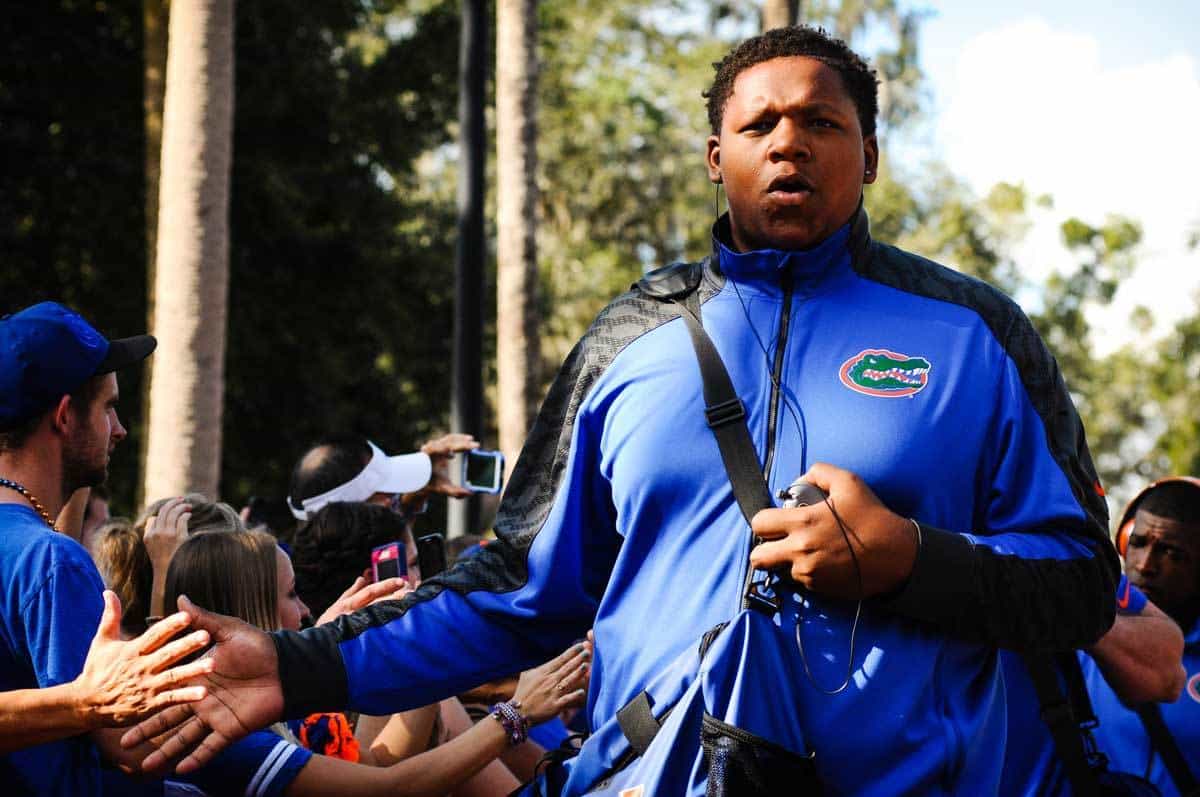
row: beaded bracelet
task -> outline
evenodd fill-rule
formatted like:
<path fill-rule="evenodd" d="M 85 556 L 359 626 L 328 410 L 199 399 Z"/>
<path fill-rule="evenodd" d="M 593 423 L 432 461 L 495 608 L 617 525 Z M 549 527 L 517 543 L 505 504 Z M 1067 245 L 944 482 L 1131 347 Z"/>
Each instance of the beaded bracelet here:
<path fill-rule="evenodd" d="M 510 746 L 516 746 L 522 743 L 528 738 L 529 724 L 528 719 L 520 712 L 520 702 L 516 700 L 497 704 L 491 707 L 491 716 L 498 721 L 506 732 Z"/>

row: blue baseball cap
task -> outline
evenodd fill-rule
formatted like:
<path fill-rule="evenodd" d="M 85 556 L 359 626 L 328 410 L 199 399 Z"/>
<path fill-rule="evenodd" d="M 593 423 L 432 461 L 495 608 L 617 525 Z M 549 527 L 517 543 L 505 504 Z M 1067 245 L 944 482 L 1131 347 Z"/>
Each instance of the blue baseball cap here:
<path fill-rule="evenodd" d="M 56 302 L 43 302 L 0 319 L 0 429 L 8 429 L 50 408 L 63 396 L 76 390 L 93 376 L 116 371 L 143 360 L 157 347 L 154 336 L 142 335 L 109 341 L 77 313 Z"/>

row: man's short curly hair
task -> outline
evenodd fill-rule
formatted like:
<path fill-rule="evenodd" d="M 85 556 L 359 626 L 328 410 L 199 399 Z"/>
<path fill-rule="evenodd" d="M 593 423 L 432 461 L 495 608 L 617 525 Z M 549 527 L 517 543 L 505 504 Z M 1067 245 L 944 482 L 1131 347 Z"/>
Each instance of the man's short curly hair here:
<path fill-rule="evenodd" d="M 874 135 L 878 112 L 877 73 L 843 41 L 828 34 L 824 29 L 805 26 L 795 26 L 775 29 L 744 41 L 713 66 L 716 72 L 712 85 L 702 96 L 706 98 L 708 116 L 713 135 L 719 135 L 724 111 L 737 76 L 746 69 L 775 58 L 802 56 L 819 60 L 837 72 L 856 107 L 863 136 Z"/>

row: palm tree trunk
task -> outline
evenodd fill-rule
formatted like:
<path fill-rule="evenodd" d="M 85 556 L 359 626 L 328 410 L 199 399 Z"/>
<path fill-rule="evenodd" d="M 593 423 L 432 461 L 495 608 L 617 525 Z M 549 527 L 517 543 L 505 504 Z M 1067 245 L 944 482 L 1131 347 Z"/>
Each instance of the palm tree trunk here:
<path fill-rule="evenodd" d="M 497 0 L 496 105 L 498 235 L 497 254 L 497 353 L 498 385 L 497 414 L 500 447 L 509 463 L 515 463 L 536 410 L 540 371 L 537 301 L 538 284 L 536 234 L 537 220 L 536 153 L 537 135 L 537 0 Z"/>
<path fill-rule="evenodd" d="M 147 329 L 154 329 L 155 285 L 155 262 L 157 241 L 159 178 L 162 147 L 162 123 L 167 51 L 168 0 L 143 0 L 143 100 L 145 143 L 145 232 L 147 279 Z M 152 380 L 154 357 L 145 360 L 142 384 L 142 407 L 149 407 L 149 391 Z M 148 437 L 143 433 L 138 436 L 138 459 L 141 471 L 145 471 Z M 147 504 L 143 495 L 144 483 L 138 486 L 137 502 L 139 506 Z"/>
<path fill-rule="evenodd" d="M 799 22 L 799 0 L 765 0 L 762 15 L 762 28 L 764 32 L 777 28 L 793 26 Z"/>
<path fill-rule="evenodd" d="M 151 387 L 144 491 L 147 501 L 196 489 L 215 498 L 219 482 L 228 278 L 228 225 L 233 109 L 233 0 L 171 0 L 156 252 L 154 333 L 159 341 Z"/>

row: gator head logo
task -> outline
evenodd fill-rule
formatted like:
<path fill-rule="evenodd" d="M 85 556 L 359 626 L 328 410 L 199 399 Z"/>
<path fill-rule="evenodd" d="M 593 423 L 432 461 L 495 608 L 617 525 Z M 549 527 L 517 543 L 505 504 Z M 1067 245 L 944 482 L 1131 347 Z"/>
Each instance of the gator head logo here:
<path fill-rule="evenodd" d="M 1186 691 L 1190 698 L 1195 702 L 1200 703 L 1200 673 L 1192 674 L 1187 682 Z"/>
<path fill-rule="evenodd" d="M 913 357 L 882 349 L 866 349 L 851 357 L 842 364 L 839 374 L 841 382 L 850 389 L 866 395 L 885 397 L 897 397 L 912 396 L 920 391 L 927 385 L 931 363 L 923 357 Z"/>

